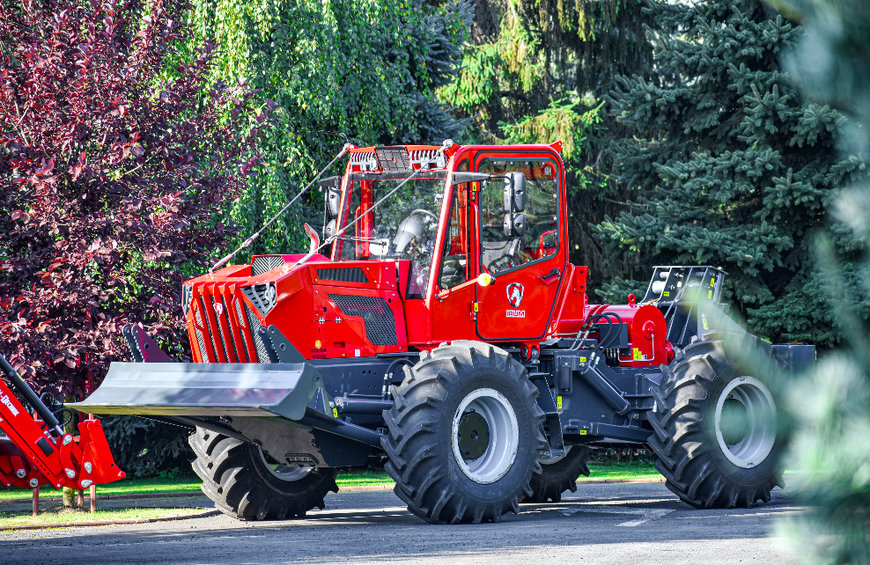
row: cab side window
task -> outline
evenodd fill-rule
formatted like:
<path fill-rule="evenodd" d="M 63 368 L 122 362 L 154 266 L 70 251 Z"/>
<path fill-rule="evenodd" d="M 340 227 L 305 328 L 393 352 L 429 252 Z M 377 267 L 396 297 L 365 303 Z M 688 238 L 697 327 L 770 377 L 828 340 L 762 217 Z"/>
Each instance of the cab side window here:
<path fill-rule="evenodd" d="M 558 166 L 550 159 L 516 160 L 485 159 L 480 163 L 479 172 L 500 175 L 510 172 L 522 172 L 526 178 L 526 194 L 524 210 L 514 213 L 504 209 L 504 184 L 497 180 L 489 181 L 481 191 L 479 208 L 481 236 L 481 259 L 483 267 L 493 274 L 543 259 L 554 254 L 558 248 Z M 524 215 L 524 222 L 518 216 Z"/>

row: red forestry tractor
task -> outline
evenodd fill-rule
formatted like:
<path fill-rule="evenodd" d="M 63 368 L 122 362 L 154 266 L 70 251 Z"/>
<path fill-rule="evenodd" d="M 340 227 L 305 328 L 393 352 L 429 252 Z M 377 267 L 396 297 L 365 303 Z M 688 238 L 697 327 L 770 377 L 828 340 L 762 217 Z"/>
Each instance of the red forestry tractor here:
<path fill-rule="evenodd" d="M 195 362 L 173 363 L 140 328 L 125 331 L 136 363 L 113 363 L 102 386 L 77 408 L 100 414 L 139 414 L 189 425 L 202 489 L 224 513 L 243 519 L 278 519 L 303 515 L 336 489 L 336 469 L 364 465 L 371 456 L 386 456 L 386 470 L 396 482 L 395 491 L 412 513 L 430 522 L 495 522 L 523 501 L 557 501 L 585 473 L 588 446 L 620 444 L 649 447 L 672 492 L 697 507 L 748 506 L 768 498 L 778 479 L 776 406 L 764 377 L 739 371 L 727 358 L 728 343 L 710 332 L 710 321 L 697 301 L 718 304 L 725 273 L 715 267 L 657 266 L 644 299 L 621 305 L 589 304 L 586 289 L 587 268 L 570 264 L 565 178 L 560 145 L 461 146 L 448 141 L 441 146 L 345 147 L 336 160 L 349 153 L 345 175 L 319 181 L 325 193 L 323 244 L 313 230 L 308 254 L 255 255 L 248 264 L 227 265 L 232 253 L 206 274 L 184 283 L 180 298 Z M 797 369 L 813 362 L 813 346 L 765 344 L 747 335 L 781 365 Z"/>

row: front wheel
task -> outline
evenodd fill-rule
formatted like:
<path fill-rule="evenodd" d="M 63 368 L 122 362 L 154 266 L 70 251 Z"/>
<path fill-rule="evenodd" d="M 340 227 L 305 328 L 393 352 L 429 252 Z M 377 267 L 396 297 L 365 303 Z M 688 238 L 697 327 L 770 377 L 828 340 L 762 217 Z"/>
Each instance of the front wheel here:
<path fill-rule="evenodd" d="M 758 500 L 769 501 L 771 489 L 779 483 L 777 463 L 780 450 L 775 401 L 761 378 L 739 374 L 726 358 L 720 340 L 701 340 L 688 346 L 673 364 L 673 369 L 667 368 L 665 378 L 655 396 L 657 408 L 648 418 L 654 432 L 648 444 L 657 457 L 656 466 L 665 477 L 668 488 L 686 502 L 696 507 L 713 508 L 749 507 Z"/>
<path fill-rule="evenodd" d="M 274 461 L 255 445 L 198 427 L 188 440 L 196 456 L 192 465 L 195 472 L 203 481 L 201 489 L 215 504 L 217 508 L 226 514 L 242 520 L 278 520 L 305 516 L 306 512 L 314 507 L 324 509 L 324 498 L 327 493 L 339 491 L 334 479 L 337 473 L 336 469 L 291 466 L 283 465 Z"/>
<path fill-rule="evenodd" d="M 458 341 L 437 348 L 406 372 L 406 380 L 393 390 L 395 406 L 383 413 L 389 431 L 381 443 L 390 459 L 384 468 L 396 482 L 395 492 L 415 515 L 432 523 L 497 521 L 508 511 L 518 511 L 518 498 L 532 494 L 529 484 L 534 473 L 540 472 L 539 453 L 546 445 L 542 430 L 543 414 L 536 401 L 537 390 L 527 378 L 525 368 L 503 350 L 478 342 Z"/>

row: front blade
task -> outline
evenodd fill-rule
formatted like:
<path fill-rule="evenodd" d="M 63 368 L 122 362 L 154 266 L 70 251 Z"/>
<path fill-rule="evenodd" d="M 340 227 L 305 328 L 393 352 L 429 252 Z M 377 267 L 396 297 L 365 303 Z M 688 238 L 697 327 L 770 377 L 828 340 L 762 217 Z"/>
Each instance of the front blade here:
<path fill-rule="evenodd" d="M 66 405 L 86 413 L 174 416 L 281 416 L 296 420 L 303 418 L 306 407 L 322 384 L 319 374 L 315 368 L 306 363 L 276 363 L 264 364 L 242 363 L 119 363 L 113 363 L 102 385 L 84 401 Z"/>

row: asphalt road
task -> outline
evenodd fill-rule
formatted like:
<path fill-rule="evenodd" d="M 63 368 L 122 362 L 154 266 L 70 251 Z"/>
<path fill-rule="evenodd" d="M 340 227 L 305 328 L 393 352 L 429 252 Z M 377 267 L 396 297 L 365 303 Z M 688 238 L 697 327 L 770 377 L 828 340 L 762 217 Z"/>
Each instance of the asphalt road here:
<path fill-rule="evenodd" d="M 161 523 L 0 533 L 0 562 L 27 565 L 74 562 L 92 564 L 143 563 L 230 563 L 237 564 L 288 563 L 314 564 L 407 562 L 422 563 L 512 563 L 673 564 L 796 563 L 784 541 L 772 536 L 778 519 L 799 512 L 788 493 L 775 489 L 772 503 L 749 509 L 698 511 L 682 503 L 660 483 L 584 484 L 560 503 L 523 505 L 521 515 L 507 515 L 501 523 L 473 525 L 429 525 L 409 514 L 391 491 L 355 491 L 328 495 L 326 510 L 311 512 L 305 520 L 261 523 L 239 522 L 223 515 Z M 206 498 L 185 499 L 186 504 L 208 506 Z"/>

